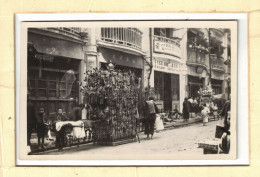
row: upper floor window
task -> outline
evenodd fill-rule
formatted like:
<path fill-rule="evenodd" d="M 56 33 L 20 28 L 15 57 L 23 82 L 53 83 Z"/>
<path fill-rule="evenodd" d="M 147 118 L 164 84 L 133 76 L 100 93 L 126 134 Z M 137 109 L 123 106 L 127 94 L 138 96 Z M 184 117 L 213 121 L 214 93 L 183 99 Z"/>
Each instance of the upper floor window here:
<path fill-rule="evenodd" d="M 154 35 L 165 37 L 170 38 L 172 37 L 172 33 L 171 35 L 172 32 L 172 29 L 168 28 L 154 28 Z"/>

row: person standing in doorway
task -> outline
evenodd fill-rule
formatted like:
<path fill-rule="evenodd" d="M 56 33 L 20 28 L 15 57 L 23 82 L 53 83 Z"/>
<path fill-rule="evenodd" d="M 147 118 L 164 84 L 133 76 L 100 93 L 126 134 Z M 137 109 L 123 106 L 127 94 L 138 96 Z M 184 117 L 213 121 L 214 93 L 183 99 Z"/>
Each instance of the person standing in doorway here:
<path fill-rule="evenodd" d="M 188 122 L 189 120 L 190 106 L 190 104 L 187 98 L 185 98 L 183 104 L 183 109 L 182 113 L 183 115 L 184 121 Z"/>
<path fill-rule="evenodd" d="M 158 109 L 154 102 L 154 98 L 153 97 L 149 97 L 149 99 L 150 100 L 146 101 L 145 108 L 146 117 L 145 124 L 145 134 L 147 135 L 147 139 L 149 139 L 149 135 L 151 135 L 151 139 L 153 138 L 154 130 L 154 126 L 156 118 L 156 113 L 158 113 Z"/>

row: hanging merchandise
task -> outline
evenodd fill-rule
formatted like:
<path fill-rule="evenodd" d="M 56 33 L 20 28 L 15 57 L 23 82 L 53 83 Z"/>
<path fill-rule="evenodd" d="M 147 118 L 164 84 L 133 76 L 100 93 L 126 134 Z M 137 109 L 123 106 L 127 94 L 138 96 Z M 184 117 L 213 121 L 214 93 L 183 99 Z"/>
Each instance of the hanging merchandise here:
<path fill-rule="evenodd" d="M 110 62 L 108 70 L 98 69 L 94 69 L 91 71 L 87 71 L 85 80 L 86 84 L 85 86 L 81 86 L 81 91 L 84 96 L 84 101 L 87 106 L 87 119 L 90 119 L 93 123 L 93 141 L 102 144 L 112 144 L 115 142 L 125 139 L 135 139 L 136 135 L 136 112 L 138 104 L 138 99 L 140 88 L 140 78 L 136 78 L 136 77 L 131 71 L 127 72 L 120 70 L 114 70 Z M 134 81 L 138 80 L 138 82 Z"/>

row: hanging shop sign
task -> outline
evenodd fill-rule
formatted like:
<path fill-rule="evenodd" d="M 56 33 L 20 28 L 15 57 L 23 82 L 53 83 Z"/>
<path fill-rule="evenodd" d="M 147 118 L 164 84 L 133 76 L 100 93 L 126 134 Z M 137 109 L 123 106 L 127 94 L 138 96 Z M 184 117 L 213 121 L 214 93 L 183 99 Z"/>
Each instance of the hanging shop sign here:
<path fill-rule="evenodd" d="M 166 60 L 162 59 L 154 58 L 154 68 L 157 70 L 161 70 L 165 72 L 172 72 L 176 73 L 177 72 L 181 72 L 183 68 L 182 68 L 181 64 L 176 63 L 170 60 Z"/>
<path fill-rule="evenodd" d="M 154 40 L 154 52 L 167 54 L 175 56 L 179 58 L 181 58 L 181 53 L 180 46 L 177 44 L 173 43 L 169 43 L 161 41 Z"/>

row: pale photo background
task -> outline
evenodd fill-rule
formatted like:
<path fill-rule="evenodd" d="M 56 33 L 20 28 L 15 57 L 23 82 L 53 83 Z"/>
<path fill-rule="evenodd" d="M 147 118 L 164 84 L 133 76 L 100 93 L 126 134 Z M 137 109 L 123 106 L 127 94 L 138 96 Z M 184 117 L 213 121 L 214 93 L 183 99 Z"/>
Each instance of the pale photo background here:
<path fill-rule="evenodd" d="M 83 176 L 111 176 L 115 177 L 120 176 L 128 177 L 137 176 L 193 176 L 214 176 L 218 177 L 233 176 L 258 176 L 260 167 L 260 129 L 260 121 L 258 117 L 259 113 L 258 109 L 260 102 L 259 83 L 260 49 L 259 51 L 260 41 L 260 3 L 256 0 L 242 1 L 230 0 L 209 1 L 203 0 L 194 1 L 182 0 L 168 1 L 146 0 L 142 1 L 134 0 L 128 1 L 116 0 L 112 1 L 108 0 L 104 1 L 98 0 L 83 1 L 63 0 L 58 1 L 48 0 L 8 0 L 0 0 L 0 22 L 1 26 L 0 31 L 1 40 L 0 41 L 0 60 L 1 66 L 0 73 L 0 120 L 0 177 L 21 177 L 42 176 L 47 177 L 56 176 L 60 177 Z M 14 35 L 14 13 L 60 13 L 113 12 L 128 12 L 223 12 L 248 12 L 249 24 L 249 53 L 250 57 L 249 66 L 249 74 L 250 80 L 249 84 L 250 114 L 249 122 L 250 128 L 250 166 L 236 167 L 216 167 L 153 167 L 15 167 L 15 92 L 14 88 L 15 84 Z"/>

